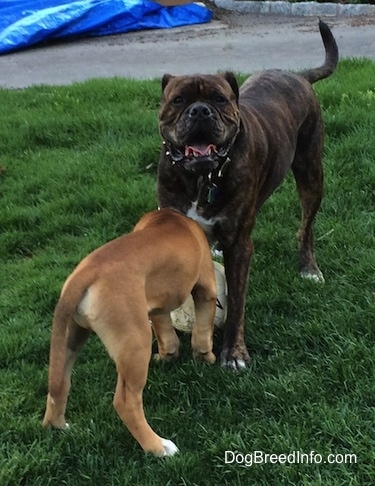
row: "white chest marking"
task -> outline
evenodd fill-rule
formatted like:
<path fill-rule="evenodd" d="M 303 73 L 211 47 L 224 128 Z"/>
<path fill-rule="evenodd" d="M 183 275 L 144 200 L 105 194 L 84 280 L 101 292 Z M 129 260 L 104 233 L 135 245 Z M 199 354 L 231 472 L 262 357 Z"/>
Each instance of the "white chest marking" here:
<path fill-rule="evenodd" d="M 211 244 L 215 242 L 215 239 L 212 232 L 212 229 L 215 223 L 219 221 L 220 217 L 214 217 L 207 219 L 200 215 L 197 209 L 197 201 L 194 201 L 191 206 L 187 212 L 187 216 L 196 221 L 202 228 L 206 234 L 207 237 Z"/>

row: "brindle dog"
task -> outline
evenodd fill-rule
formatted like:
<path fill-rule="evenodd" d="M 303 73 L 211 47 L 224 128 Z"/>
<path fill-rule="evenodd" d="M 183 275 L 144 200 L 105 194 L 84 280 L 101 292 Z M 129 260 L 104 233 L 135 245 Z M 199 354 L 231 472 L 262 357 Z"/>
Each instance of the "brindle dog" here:
<path fill-rule="evenodd" d="M 257 213 L 265 201 L 280 184 L 289 170 L 293 171 L 302 208 L 302 220 L 297 236 L 301 276 L 323 283 L 323 276 L 316 262 L 313 247 L 313 222 L 320 205 L 323 191 L 322 151 L 323 147 L 323 124 L 320 106 L 311 84 L 332 75 L 338 62 L 338 50 L 336 42 L 328 26 L 320 20 L 319 27 L 326 54 L 323 66 L 297 73 L 274 70 L 267 70 L 252 76 L 239 88 L 234 75 L 230 72 L 214 75 L 164 76 L 162 82 L 163 93 L 159 117 L 159 123 L 163 144 L 158 169 L 158 197 L 160 206 L 173 208 L 197 220 L 203 227 L 211 244 L 217 243 L 223 253 L 228 289 L 228 309 L 221 360 L 223 365 L 236 369 L 245 368 L 250 359 L 244 340 L 244 313 L 250 260 L 253 250 L 251 235 Z"/>

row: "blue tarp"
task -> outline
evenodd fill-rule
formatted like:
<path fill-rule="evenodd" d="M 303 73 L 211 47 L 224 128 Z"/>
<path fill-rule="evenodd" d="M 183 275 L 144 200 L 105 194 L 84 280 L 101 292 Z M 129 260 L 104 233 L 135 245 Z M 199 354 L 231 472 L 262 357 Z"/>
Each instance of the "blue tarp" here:
<path fill-rule="evenodd" d="M 181 6 L 165 7 L 152 1 L 144 0 L 78 0 L 74 1 L 60 0 L 5 0 L 0 2 L 0 54 L 31 46 L 48 40 L 57 39 L 75 38 L 87 36 L 101 36 L 145 29 L 168 28 L 191 24 L 210 22 L 213 13 L 205 7 L 193 3 Z"/>

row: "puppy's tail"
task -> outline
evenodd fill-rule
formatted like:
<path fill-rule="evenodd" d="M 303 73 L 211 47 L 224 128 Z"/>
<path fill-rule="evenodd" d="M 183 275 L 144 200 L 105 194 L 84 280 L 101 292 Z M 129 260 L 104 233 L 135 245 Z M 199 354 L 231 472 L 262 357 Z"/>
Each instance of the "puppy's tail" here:
<path fill-rule="evenodd" d="M 321 20 L 319 20 L 319 28 L 324 45 L 326 54 L 325 61 L 323 65 L 317 68 L 311 69 L 298 73 L 303 77 L 309 81 L 312 84 L 319 80 L 326 78 L 332 74 L 336 68 L 339 58 L 339 53 L 337 44 L 335 39 L 329 27 Z"/>
<path fill-rule="evenodd" d="M 68 353 L 74 350 L 69 350 L 68 342 L 69 336 L 69 331 L 74 324 L 74 315 L 87 287 L 87 282 L 79 282 L 69 285 L 69 278 L 64 286 L 54 312 L 51 338 L 50 351 L 49 374 L 48 385 L 49 393 L 52 397 L 59 396 L 64 385 L 65 374 L 68 361 Z"/>

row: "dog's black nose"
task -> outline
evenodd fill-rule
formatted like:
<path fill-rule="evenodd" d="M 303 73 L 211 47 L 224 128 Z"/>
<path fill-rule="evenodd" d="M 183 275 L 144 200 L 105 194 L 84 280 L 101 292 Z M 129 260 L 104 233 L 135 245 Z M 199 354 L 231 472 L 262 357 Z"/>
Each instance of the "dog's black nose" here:
<path fill-rule="evenodd" d="M 203 103 L 194 103 L 190 108 L 188 113 L 190 118 L 199 119 L 203 119 L 208 118 L 212 115 L 212 111 L 209 106 Z"/>

